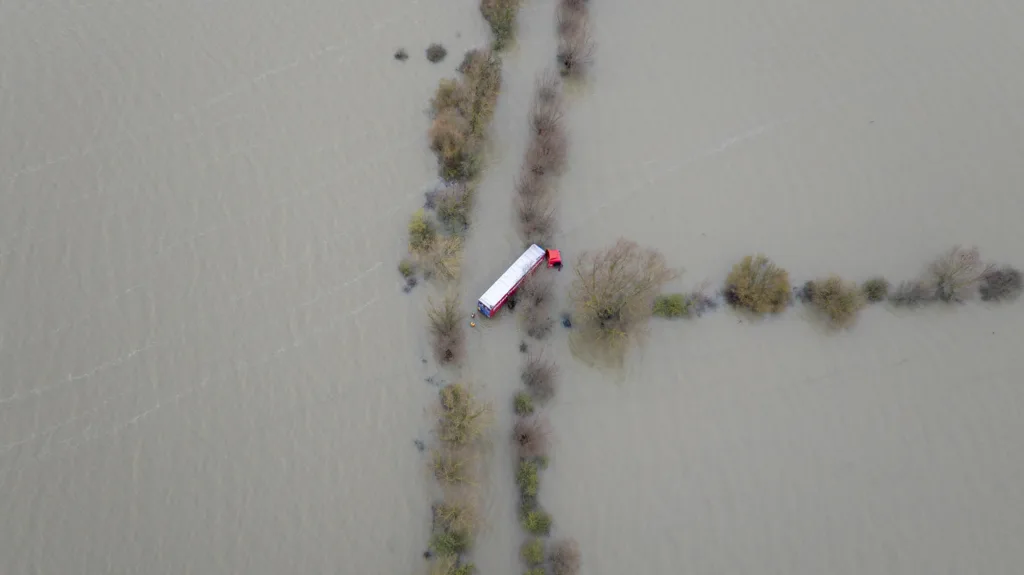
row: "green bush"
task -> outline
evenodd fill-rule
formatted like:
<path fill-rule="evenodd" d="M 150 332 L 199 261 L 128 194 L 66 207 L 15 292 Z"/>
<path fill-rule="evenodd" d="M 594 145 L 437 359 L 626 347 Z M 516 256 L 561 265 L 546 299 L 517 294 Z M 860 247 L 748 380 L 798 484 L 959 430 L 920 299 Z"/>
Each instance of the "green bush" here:
<path fill-rule="evenodd" d="M 688 302 L 685 295 L 681 293 L 674 293 L 672 294 L 663 294 L 656 297 L 653 306 L 653 315 L 666 318 L 678 318 L 688 315 Z"/>
<path fill-rule="evenodd" d="M 862 286 L 862 290 L 867 301 L 874 303 L 885 301 L 887 299 L 890 285 L 888 281 L 881 277 L 878 277 L 867 280 Z"/>
<path fill-rule="evenodd" d="M 862 295 L 856 284 L 845 282 L 837 276 L 832 276 L 828 278 L 815 281 L 805 288 L 809 293 L 811 303 L 818 311 L 827 317 L 833 326 L 840 327 L 851 323 L 864 303 Z"/>
<path fill-rule="evenodd" d="M 445 188 L 436 198 L 436 209 L 438 218 L 449 233 L 459 233 L 465 230 L 469 224 L 469 211 L 471 206 L 472 194 L 470 188 L 462 183 Z"/>
<path fill-rule="evenodd" d="M 442 45 L 438 43 L 432 43 L 426 50 L 426 57 L 431 63 L 435 63 L 439 62 L 445 58 L 447 54 L 447 49 Z"/>
<path fill-rule="evenodd" d="M 777 266 L 766 256 L 759 254 L 754 256 L 747 256 L 739 263 L 734 266 L 726 281 L 725 292 L 726 301 L 732 306 L 745 309 L 756 314 L 779 313 L 787 307 L 791 298 L 791 288 L 787 272 Z"/>
<path fill-rule="evenodd" d="M 431 248 L 436 238 L 436 230 L 433 223 L 421 208 L 415 212 L 411 218 L 408 227 L 410 250 L 416 253 L 424 253 Z"/>
<path fill-rule="evenodd" d="M 521 460 L 516 475 L 516 483 L 523 497 L 536 497 L 539 489 L 539 480 L 538 467 L 535 462 L 528 460 Z"/>
<path fill-rule="evenodd" d="M 442 556 L 458 555 L 468 550 L 471 540 L 469 533 L 464 531 L 442 531 L 434 534 L 431 539 L 429 547 L 435 553 Z"/>
<path fill-rule="evenodd" d="M 527 565 L 532 566 L 540 565 L 544 560 L 544 542 L 538 538 L 531 538 L 522 544 L 520 551 L 520 555 L 522 559 Z"/>
<path fill-rule="evenodd" d="M 416 267 L 415 262 L 408 258 L 403 258 L 398 265 L 398 270 L 404 278 L 409 278 L 415 275 L 416 271 Z"/>
<path fill-rule="evenodd" d="M 525 392 L 518 392 L 514 398 L 514 409 L 516 414 L 522 416 L 531 414 L 534 412 L 533 399 L 529 393 Z"/>
<path fill-rule="evenodd" d="M 536 536 L 545 536 L 550 533 L 552 522 L 551 516 L 544 510 L 538 508 L 527 511 L 522 518 L 522 525 L 525 531 Z"/>
<path fill-rule="evenodd" d="M 527 569 L 524 573 L 524 575 L 547 575 L 543 567 L 534 567 Z"/>

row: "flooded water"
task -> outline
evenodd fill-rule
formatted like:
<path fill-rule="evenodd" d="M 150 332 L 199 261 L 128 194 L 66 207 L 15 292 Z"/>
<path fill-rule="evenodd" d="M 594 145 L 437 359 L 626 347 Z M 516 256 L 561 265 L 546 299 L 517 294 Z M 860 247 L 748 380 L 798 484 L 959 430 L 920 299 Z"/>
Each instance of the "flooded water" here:
<path fill-rule="evenodd" d="M 405 251 L 404 224 L 434 176 L 423 112 L 438 79 L 451 74 L 462 52 L 488 38 L 474 1 L 158 2 L 0 1 L 0 526 L 0 571 L 10 573 L 422 573 L 434 486 L 414 440 L 428 441 L 436 369 L 428 357 L 423 324 L 427 287 L 403 295 L 395 265 Z M 836 271 L 859 281 L 879 272 L 894 280 L 913 277 L 929 258 L 956 243 L 976 244 L 989 259 L 1023 267 L 1024 79 L 1014 64 L 1024 60 L 1024 6 L 1007 1 L 829 3 L 733 0 L 711 4 L 592 2 L 597 61 L 588 84 L 570 90 L 570 170 L 561 180 L 558 246 L 567 257 L 626 237 L 659 249 L 684 272 L 677 287 L 722 280 L 732 263 L 750 251 L 766 251 L 799 281 Z M 871 307 L 849 333 L 827 334 L 799 309 L 754 325 L 725 310 L 691 322 L 657 322 L 620 374 L 597 371 L 572 360 L 562 329 L 548 345 L 561 366 L 562 390 L 549 411 L 556 441 L 540 499 L 554 514 L 557 534 L 579 539 L 586 573 L 1012 573 L 1024 562 L 1024 433 L 1021 346 L 1024 341 L 1024 307 L 974 304 L 909 312 Z M 466 252 L 463 295 L 469 305 L 522 249 L 510 219 L 511 187 L 526 141 L 525 119 L 534 76 L 554 54 L 552 1 L 524 5 L 519 42 L 506 57 L 504 89 L 494 121 L 493 147 Z M 514 316 L 471 330 L 467 372 L 498 408 L 490 472 L 483 484 L 486 523 L 474 557 L 484 573 L 517 572 L 519 536 L 507 434 L 520 357 Z M 451 51 L 444 63 L 428 65 L 421 50 L 438 40 Z M 390 57 L 401 46 L 412 55 L 404 64 Z"/>

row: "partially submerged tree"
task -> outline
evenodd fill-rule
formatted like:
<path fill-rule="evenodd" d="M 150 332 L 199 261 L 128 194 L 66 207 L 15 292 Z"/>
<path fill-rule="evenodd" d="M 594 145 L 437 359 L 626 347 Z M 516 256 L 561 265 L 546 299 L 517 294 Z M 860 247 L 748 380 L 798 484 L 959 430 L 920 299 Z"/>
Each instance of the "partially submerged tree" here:
<path fill-rule="evenodd" d="M 894 290 L 889 294 L 889 300 L 895 307 L 915 307 L 934 300 L 934 290 L 930 289 L 923 281 L 917 281 L 907 281 L 903 282 Z"/>
<path fill-rule="evenodd" d="M 969 297 L 970 289 L 983 279 L 985 274 L 993 271 L 993 266 L 984 264 L 977 248 L 966 249 L 956 246 L 933 262 L 929 268 L 931 279 L 934 286 L 936 298 L 946 302 L 960 302 Z"/>
<path fill-rule="evenodd" d="M 549 196 L 518 196 L 516 202 L 516 212 L 520 237 L 527 243 L 543 245 L 548 243 L 553 233 L 555 224 L 554 212 Z"/>
<path fill-rule="evenodd" d="M 734 307 L 742 308 L 756 314 L 779 313 L 787 307 L 791 298 L 791 288 L 787 272 L 773 263 L 770 259 L 763 255 L 759 254 L 753 256 L 747 256 L 739 263 L 734 266 L 726 281 L 724 293 L 727 302 Z"/>
<path fill-rule="evenodd" d="M 521 0 L 481 0 L 480 7 L 481 13 L 490 26 L 494 37 L 492 46 L 496 50 L 500 50 L 507 46 L 514 38 L 516 27 L 516 19 Z"/>
<path fill-rule="evenodd" d="M 575 309 L 574 319 L 582 331 L 591 333 L 598 341 L 617 342 L 625 339 L 636 330 L 650 317 L 654 300 L 662 285 L 676 276 L 676 272 L 668 267 L 664 258 L 658 251 L 641 247 L 634 242 L 621 239 L 614 245 L 602 251 L 585 253 L 581 255 L 574 269 L 575 276 L 569 293 Z"/>

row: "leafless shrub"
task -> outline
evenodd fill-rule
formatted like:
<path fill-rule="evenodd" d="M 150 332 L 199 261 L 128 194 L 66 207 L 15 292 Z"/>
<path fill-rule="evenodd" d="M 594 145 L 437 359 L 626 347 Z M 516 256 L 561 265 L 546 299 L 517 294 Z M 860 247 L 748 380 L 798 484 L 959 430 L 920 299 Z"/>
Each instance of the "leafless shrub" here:
<path fill-rule="evenodd" d="M 572 539 L 563 539 L 553 542 L 550 547 L 549 558 L 552 575 L 578 575 L 581 567 L 581 554 L 578 543 Z"/>
<path fill-rule="evenodd" d="M 528 307 L 523 314 L 523 323 L 528 336 L 539 340 L 543 339 L 549 335 L 553 329 L 554 325 L 554 320 L 545 308 L 541 307 Z"/>
<path fill-rule="evenodd" d="M 588 17 L 585 3 L 574 1 L 564 1 L 559 4 L 557 11 L 556 24 L 557 35 L 561 38 L 573 35 L 579 31 L 587 23 Z"/>
<path fill-rule="evenodd" d="M 985 274 L 992 270 L 993 266 L 983 264 L 977 248 L 966 249 L 956 246 L 948 252 L 934 261 L 929 268 L 931 279 L 935 288 L 935 296 L 939 299 L 946 302 L 959 302 L 964 300 L 968 297 L 970 288 L 979 282 Z"/>
<path fill-rule="evenodd" d="M 561 173 L 566 163 L 567 157 L 568 140 L 564 131 L 560 126 L 555 125 L 552 129 L 540 135 L 536 135 L 531 141 L 525 157 L 525 165 L 527 169 L 538 175 L 555 175 Z"/>
<path fill-rule="evenodd" d="M 440 166 L 440 175 L 447 180 L 462 180 L 469 179 L 476 171 L 478 167 L 478 143 L 472 132 L 471 122 L 464 117 L 454 109 L 446 109 L 437 114 L 428 133 L 431 149 L 437 154 Z"/>
<path fill-rule="evenodd" d="M 655 250 L 641 247 L 632 241 L 621 239 L 613 246 L 598 252 L 588 252 L 581 255 L 574 269 L 575 277 L 569 294 L 574 304 L 576 323 L 583 329 L 594 333 L 599 339 L 616 340 L 624 339 L 651 315 L 654 300 L 662 285 L 676 276 L 676 272 L 668 267 L 663 256 Z"/>
<path fill-rule="evenodd" d="M 583 75 L 592 61 L 592 56 L 594 45 L 589 31 L 589 27 L 585 19 L 581 19 L 577 26 L 559 37 L 557 55 L 557 62 L 559 66 L 559 73 L 564 77 L 578 77 Z"/>
<path fill-rule="evenodd" d="M 521 373 L 521 380 L 535 400 L 539 403 L 543 403 L 551 399 L 555 392 L 555 382 L 557 374 L 557 368 L 554 363 L 546 359 L 541 355 L 532 355 L 528 357 Z"/>
<path fill-rule="evenodd" d="M 889 300 L 894 306 L 901 307 L 915 307 L 934 300 L 934 291 L 922 281 L 908 281 L 902 283 L 894 290 L 889 294 Z"/>
<path fill-rule="evenodd" d="M 535 94 L 534 98 L 536 103 L 561 105 L 562 92 L 561 89 L 561 80 L 556 72 L 550 69 L 546 69 L 536 78 Z"/>
<path fill-rule="evenodd" d="M 459 233 L 465 230 L 469 224 L 469 213 L 472 203 L 472 188 L 467 184 L 459 182 L 446 186 L 437 192 L 432 198 L 438 218 L 449 233 Z"/>
<path fill-rule="evenodd" d="M 513 426 L 512 441 L 516 447 L 519 458 L 527 458 L 546 457 L 548 452 L 550 435 L 550 425 L 547 419 L 542 417 L 531 417 L 527 418 L 519 418 Z"/>
<path fill-rule="evenodd" d="M 983 275 L 980 288 L 981 297 L 983 301 L 1015 300 L 1020 294 L 1022 290 L 1022 275 L 1020 271 L 1010 266 L 1006 266 L 995 269 L 990 269 Z"/>
<path fill-rule="evenodd" d="M 429 328 L 432 336 L 432 343 L 435 356 L 439 362 L 446 363 L 454 361 L 461 357 L 464 341 L 462 321 L 462 315 L 458 310 L 458 298 L 456 294 L 450 292 L 441 302 L 436 304 L 431 301 L 428 311 Z"/>
<path fill-rule="evenodd" d="M 530 125 L 533 132 L 534 136 L 544 136 L 556 130 L 561 130 L 561 124 L 563 116 L 563 111 L 559 102 L 550 103 L 535 99 L 530 111 Z"/>
<path fill-rule="evenodd" d="M 551 297 L 553 292 L 554 282 L 552 274 L 536 273 L 529 276 L 523 283 L 518 292 L 521 303 L 531 307 L 542 307 L 551 301 Z"/>
<path fill-rule="evenodd" d="M 516 201 L 516 208 L 520 235 L 525 242 L 545 245 L 550 240 L 555 224 L 554 211 L 550 201 L 546 196 L 523 197 L 519 196 Z"/>

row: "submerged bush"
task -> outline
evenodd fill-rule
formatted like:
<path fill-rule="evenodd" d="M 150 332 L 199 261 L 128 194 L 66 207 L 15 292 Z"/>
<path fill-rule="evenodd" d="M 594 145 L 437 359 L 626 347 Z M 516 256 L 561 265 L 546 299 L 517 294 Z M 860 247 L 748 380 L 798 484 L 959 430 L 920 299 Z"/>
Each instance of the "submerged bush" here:
<path fill-rule="evenodd" d="M 889 300 L 894 306 L 901 307 L 915 307 L 933 300 L 934 296 L 934 291 L 921 281 L 910 281 L 908 282 L 903 282 L 889 295 Z"/>
<path fill-rule="evenodd" d="M 403 278 L 409 278 L 415 275 L 416 271 L 416 267 L 415 262 L 408 258 L 403 258 L 398 265 L 398 270 Z"/>
<path fill-rule="evenodd" d="M 543 567 L 533 567 L 528 569 L 524 573 L 524 575 L 547 575 Z"/>
<path fill-rule="evenodd" d="M 458 310 L 458 299 L 456 294 L 450 292 L 440 303 L 436 304 L 431 301 L 428 310 L 429 331 L 432 337 L 433 350 L 436 359 L 441 363 L 447 363 L 457 360 L 461 355 L 463 348 L 464 338 L 462 322 L 462 315 Z"/>
<path fill-rule="evenodd" d="M 578 543 L 572 539 L 562 539 L 552 543 L 549 553 L 549 561 L 551 568 L 552 575 L 578 575 L 581 567 L 581 555 Z"/>
<path fill-rule="evenodd" d="M 431 149 L 437 154 L 441 178 L 451 181 L 471 179 L 479 171 L 479 143 L 472 131 L 472 122 L 453 109 L 446 109 L 437 114 L 428 133 Z"/>
<path fill-rule="evenodd" d="M 445 58 L 448 52 L 444 46 L 438 43 L 434 43 L 429 45 L 425 52 L 427 60 L 433 63 L 439 62 Z"/>
<path fill-rule="evenodd" d="M 546 131 L 533 137 L 526 152 L 524 168 L 537 175 L 556 175 L 563 172 L 567 161 L 568 139 L 562 127 L 556 123 Z"/>
<path fill-rule="evenodd" d="M 520 550 L 520 555 L 524 563 L 530 566 L 537 566 L 544 562 L 544 541 L 535 537 L 529 539 L 522 544 Z"/>
<path fill-rule="evenodd" d="M 476 509 L 467 498 L 456 502 L 443 502 L 433 506 L 433 527 L 435 531 L 465 532 L 469 533 L 475 530 L 478 520 Z"/>
<path fill-rule="evenodd" d="M 431 199 L 435 205 L 438 218 L 449 233 L 459 233 L 465 230 L 469 224 L 469 212 L 472 201 L 472 191 L 470 187 L 462 183 L 447 186 L 438 192 Z"/>
<path fill-rule="evenodd" d="M 471 442 L 480 437 L 489 426 L 491 417 L 491 410 L 489 405 L 478 401 L 469 389 L 461 383 L 447 385 L 440 390 L 441 411 L 438 423 L 438 436 L 442 441 L 455 445 L 463 445 Z"/>
<path fill-rule="evenodd" d="M 433 244 L 436 237 L 436 230 L 433 223 L 421 208 L 415 212 L 411 218 L 408 227 L 410 250 L 416 253 L 422 253 L 428 251 Z"/>
<path fill-rule="evenodd" d="M 531 414 L 534 412 L 533 399 L 529 393 L 525 392 L 518 392 L 514 397 L 514 412 L 518 415 L 522 416 Z"/>
<path fill-rule="evenodd" d="M 442 79 L 439 84 L 434 96 L 431 101 L 431 109 L 434 116 L 446 111 L 453 111 L 466 118 L 472 113 L 473 103 L 473 94 L 465 83 L 455 79 Z"/>
<path fill-rule="evenodd" d="M 525 498 L 533 498 L 537 496 L 539 488 L 539 473 L 538 466 L 533 460 L 521 460 L 516 475 L 516 483 L 520 490 L 521 495 Z"/>
<path fill-rule="evenodd" d="M 778 313 L 784 310 L 790 302 L 791 288 L 787 272 L 777 266 L 766 256 L 759 254 L 755 256 L 747 256 L 739 263 L 735 265 L 727 278 L 724 292 L 727 302 L 732 306 L 745 309 L 756 314 Z"/>
<path fill-rule="evenodd" d="M 542 404 L 551 399 L 555 392 L 555 379 L 557 375 L 557 368 L 553 362 L 547 360 L 541 355 L 531 355 L 527 360 L 521 374 L 521 380 L 527 388 L 534 400 Z"/>
<path fill-rule="evenodd" d="M 946 302 L 961 302 L 968 297 L 970 288 L 980 281 L 985 274 L 992 270 L 991 266 L 983 265 L 978 248 L 964 249 L 958 246 L 932 262 L 929 268 L 930 275 L 935 289 L 935 297 Z"/>
<path fill-rule="evenodd" d="M 521 0 L 481 0 L 480 9 L 483 16 L 490 26 L 494 37 L 493 42 L 494 49 L 501 50 L 514 39 L 516 27 L 516 19 Z"/>
<path fill-rule="evenodd" d="M 472 94 L 472 109 L 469 117 L 473 135 L 482 136 L 492 117 L 497 100 L 501 85 L 501 60 L 492 52 L 488 50 L 470 50 L 466 54 L 462 63 L 459 67 L 459 71 L 463 74 Z"/>
<path fill-rule="evenodd" d="M 879 277 L 867 280 L 862 287 L 862 291 L 867 301 L 874 303 L 885 301 L 887 299 L 890 286 L 889 282 L 885 278 Z"/>
<path fill-rule="evenodd" d="M 833 326 L 840 327 L 850 324 L 864 304 L 862 295 L 856 284 L 845 282 L 838 276 L 831 277 L 811 282 L 806 287 L 812 305 L 827 318 Z"/>
<path fill-rule="evenodd" d="M 688 303 L 683 293 L 674 293 L 672 294 L 663 294 L 656 297 L 653 306 L 653 315 L 666 318 L 678 318 L 688 315 Z"/>
<path fill-rule="evenodd" d="M 529 459 L 547 456 L 549 446 L 550 426 L 545 418 L 520 418 L 514 425 L 512 436 L 512 442 L 516 446 L 519 457 Z"/>
<path fill-rule="evenodd" d="M 518 196 L 515 203 L 519 234 L 523 241 L 530 244 L 544 245 L 548 243 L 553 233 L 555 225 L 555 215 L 550 199 L 545 196 L 536 196 L 530 197 Z"/>
<path fill-rule="evenodd" d="M 992 301 L 1013 300 L 1020 296 L 1022 289 L 1022 275 L 1020 271 L 1009 266 L 989 270 L 982 276 L 980 288 L 981 297 L 983 301 Z"/>
<path fill-rule="evenodd" d="M 431 538 L 429 548 L 438 555 L 443 556 L 447 556 L 458 555 L 468 550 L 471 543 L 471 539 L 469 533 L 465 531 L 442 531 L 434 534 Z"/>
<path fill-rule="evenodd" d="M 457 236 L 443 236 L 436 240 L 427 253 L 423 254 L 421 258 L 425 268 L 424 277 L 429 278 L 436 276 L 446 280 L 458 279 L 461 269 L 461 263 L 463 244 L 462 238 Z"/>
<path fill-rule="evenodd" d="M 536 508 L 525 512 L 521 520 L 524 530 L 533 535 L 538 536 L 545 536 L 549 534 L 551 529 L 552 521 L 550 514 L 540 508 Z"/>
<path fill-rule="evenodd" d="M 559 37 L 557 52 L 557 61 L 559 68 L 559 73 L 564 77 L 578 77 L 583 75 L 591 62 L 594 45 L 589 32 L 589 27 L 585 18 L 570 14 L 567 18 L 559 21 L 559 29 L 564 31 Z"/>
<path fill-rule="evenodd" d="M 461 562 L 459 556 L 451 555 L 438 556 L 438 558 L 431 564 L 430 575 L 474 575 L 478 571 L 473 563 L 465 562 Z"/>
<path fill-rule="evenodd" d="M 472 467 L 470 459 L 464 454 L 456 450 L 446 449 L 432 451 L 431 465 L 434 477 L 444 485 L 460 485 L 472 483 Z"/>

